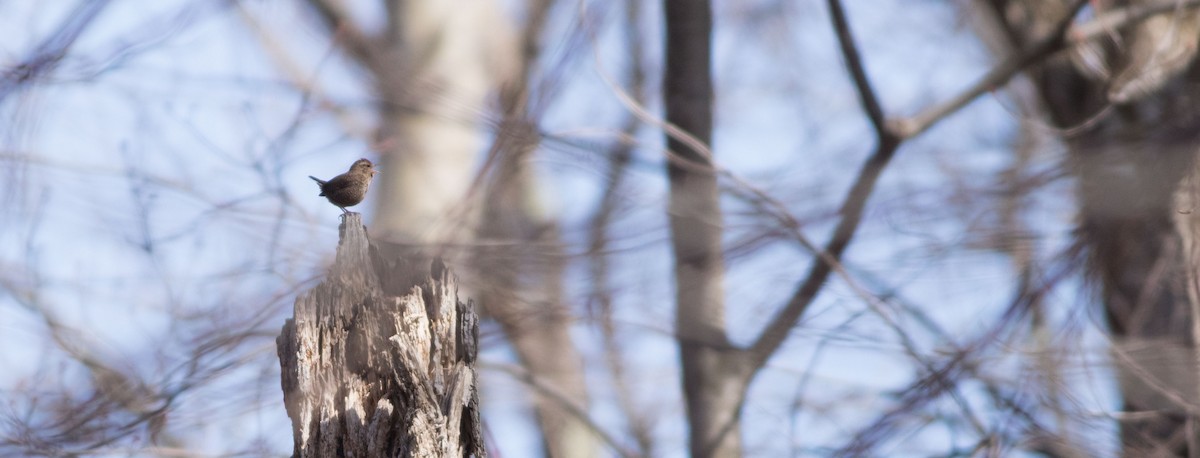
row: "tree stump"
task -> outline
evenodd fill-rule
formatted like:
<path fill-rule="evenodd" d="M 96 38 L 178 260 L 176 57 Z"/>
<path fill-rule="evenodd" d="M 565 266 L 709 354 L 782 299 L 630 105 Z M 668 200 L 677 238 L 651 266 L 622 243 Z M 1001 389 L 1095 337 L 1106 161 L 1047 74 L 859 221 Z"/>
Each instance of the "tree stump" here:
<path fill-rule="evenodd" d="M 440 261 L 420 261 L 369 241 L 359 213 L 348 213 L 342 221 L 336 259 L 326 279 L 312 289 L 299 295 L 294 303 L 294 318 L 287 320 L 277 341 L 286 410 L 293 424 L 294 457 L 487 457 L 482 439 L 474 365 L 477 354 L 478 320 L 472 304 L 459 301 L 457 280 Z"/>

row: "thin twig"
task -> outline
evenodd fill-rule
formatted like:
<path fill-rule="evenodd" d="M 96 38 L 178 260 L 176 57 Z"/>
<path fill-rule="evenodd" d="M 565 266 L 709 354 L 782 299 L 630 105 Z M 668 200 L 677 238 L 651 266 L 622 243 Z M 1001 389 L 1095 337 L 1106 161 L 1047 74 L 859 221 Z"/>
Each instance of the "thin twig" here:
<path fill-rule="evenodd" d="M 24 86 L 35 82 L 55 69 L 81 35 L 93 25 L 96 19 L 110 3 L 110 0 L 83 1 L 65 18 L 61 24 L 38 45 L 32 53 L 15 66 L 7 69 L 0 69 L 0 101 Z"/>
<path fill-rule="evenodd" d="M 617 213 L 624 183 L 633 156 L 634 140 L 640 123 L 631 115 L 626 121 L 621 133 L 609 153 L 609 163 L 606 188 L 590 224 L 588 251 L 593 290 L 588 301 L 591 313 L 599 324 L 600 336 L 617 403 L 627 423 L 628 434 L 635 439 L 638 454 L 649 455 L 654 448 L 650 424 L 643 410 L 639 408 L 632 390 L 621 352 L 624 348 L 616 330 L 612 288 L 609 277 L 611 267 L 608 252 L 610 226 Z M 646 97 L 645 84 L 646 76 L 642 44 L 645 37 L 639 21 L 641 0 L 626 0 L 624 4 L 628 36 L 626 42 L 629 57 L 628 84 L 638 103 L 644 103 Z"/>
<path fill-rule="evenodd" d="M 575 417 L 601 439 L 609 445 L 615 453 L 622 457 L 633 458 L 640 456 L 622 445 L 590 417 L 584 407 L 579 405 L 566 393 L 541 379 L 522 367 L 510 364 L 493 363 L 479 361 L 477 365 L 482 369 L 503 372 L 532 388 L 540 394 L 552 400 L 565 411 Z"/>

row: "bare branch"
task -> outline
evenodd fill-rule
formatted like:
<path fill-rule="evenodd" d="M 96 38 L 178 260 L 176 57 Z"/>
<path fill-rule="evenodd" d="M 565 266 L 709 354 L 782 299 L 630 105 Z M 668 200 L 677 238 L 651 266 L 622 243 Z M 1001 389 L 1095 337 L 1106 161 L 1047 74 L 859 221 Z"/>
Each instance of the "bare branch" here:
<path fill-rule="evenodd" d="M 21 63 L 9 69 L 0 71 L 0 102 L 20 87 L 35 81 L 41 76 L 52 72 L 80 36 L 109 4 L 111 0 L 82 0 L 79 7 L 75 8 L 56 30 L 38 45 L 31 55 L 26 57 Z"/>
<path fill-rule="evenodd" d="M 1006 59 L 964 92 L 913 117 L 889 121 L 891 131 L 903 138 L 910 138 L 922 133 L 939 121 L 961 109 L 981 95 L 1001 86 L 1022 71 L 1061 50 L 1070 42 L 1067 37 L 1075 34 L 1069 33 L 1072 20 L 1081 8 L 1087 4 L 1087 0 L 1077 0 L 1066 16 L 1061 19 L 1051 34 L 1042 38 L 1026 50 Z M 1089 39 L 1099 36 L 1105 29 L 1099 26 Z M 1107 24 L 1103 27 L 1114 27 L 1116 24 Z"/>
<path fill-rule="evenodd" d="M 351 55 L 363 65 L 372 66 L 376 63 L 375 40 L 350 20 L 345 10 L 341 0 L 307 0 L 334 37 L 347 51 Z"/>
<path fill-rule="evenodd" d="M 882 108 L 866 74 L 862 61 L 851 32 L 840 0 L 828 0 L 831 17 L 843 57 L 850 72 L 864 109 L 881 143 L 885 143 L 885 138 L 895 135 L 888 128 Z"/>
<path fill-rule="evenodd" d="M 840 212 L 843 216 L 822 253 L 814 260 L 808 274 L 784 307 L 772 319 L 750 349 L 754 368 L 761 367 L 785 340 L 789 332 L 821 290 L 836 261 L 840 260 L 861 222 L 866 203 L 873 191 L 875 185 L 903 139 L 911 136 L 908 130 L 901 129 L 898 136 L 881 135 L 876 150 L 863 165 L 841 206 Z M 1047 56 L 1064 41 L 1064 34 L 1078 10 L 1086 4 L 1086 0 L 1077 0 L 1067 17 L 1063 18 L 1052 36 L 1044 39 L 1019 58 L 1009 60 L 997 69 L 1014 68 L 1013 72 Z M 955 108 L 929 121 L 930 125 L 956 109 Z M 874 96 L 867 94 L 860 94 L 865 103 Z M 860 85 L 859 90 L 869 90 L 869 86 Z"/>

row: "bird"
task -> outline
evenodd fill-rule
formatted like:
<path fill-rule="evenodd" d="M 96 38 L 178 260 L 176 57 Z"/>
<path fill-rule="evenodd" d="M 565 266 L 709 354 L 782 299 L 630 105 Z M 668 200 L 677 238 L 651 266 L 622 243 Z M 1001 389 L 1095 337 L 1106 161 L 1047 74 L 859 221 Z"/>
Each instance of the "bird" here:
<path fill-rule="evenodd" d="M 317 183 L 321 191 L 319 195 L 327 198 L 330 203 L 342 209 L 345 214 L 350 212 L 345 207 L 350 207 L 362 202 L 374 175 L 379 173 L 368 159 L 363 158 L 355 161 L 347 172 L 339 175 L 327 181 L 312 176 L 308 176 Z"/>

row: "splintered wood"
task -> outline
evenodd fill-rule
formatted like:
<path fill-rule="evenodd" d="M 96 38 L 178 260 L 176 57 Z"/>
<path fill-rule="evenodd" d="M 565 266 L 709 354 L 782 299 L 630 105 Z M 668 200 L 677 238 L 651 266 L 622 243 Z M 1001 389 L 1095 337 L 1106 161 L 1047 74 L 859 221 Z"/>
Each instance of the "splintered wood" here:
<path fill-rule="evenodd" d="M 439 262 L 413 261 L 420 256 L 403 256 L 369 241 L 359 213 L 349 213 L 342 222 L 336 259 L 325 281 L 296 298 L 293 319 L 287 320 L 277 341 L 285 404 L 293 426 L 295 457 L 486 457 L 480 425 L 475 364 L 478 321 L 472 306 L 459 300 L 457 279 Z"/>

